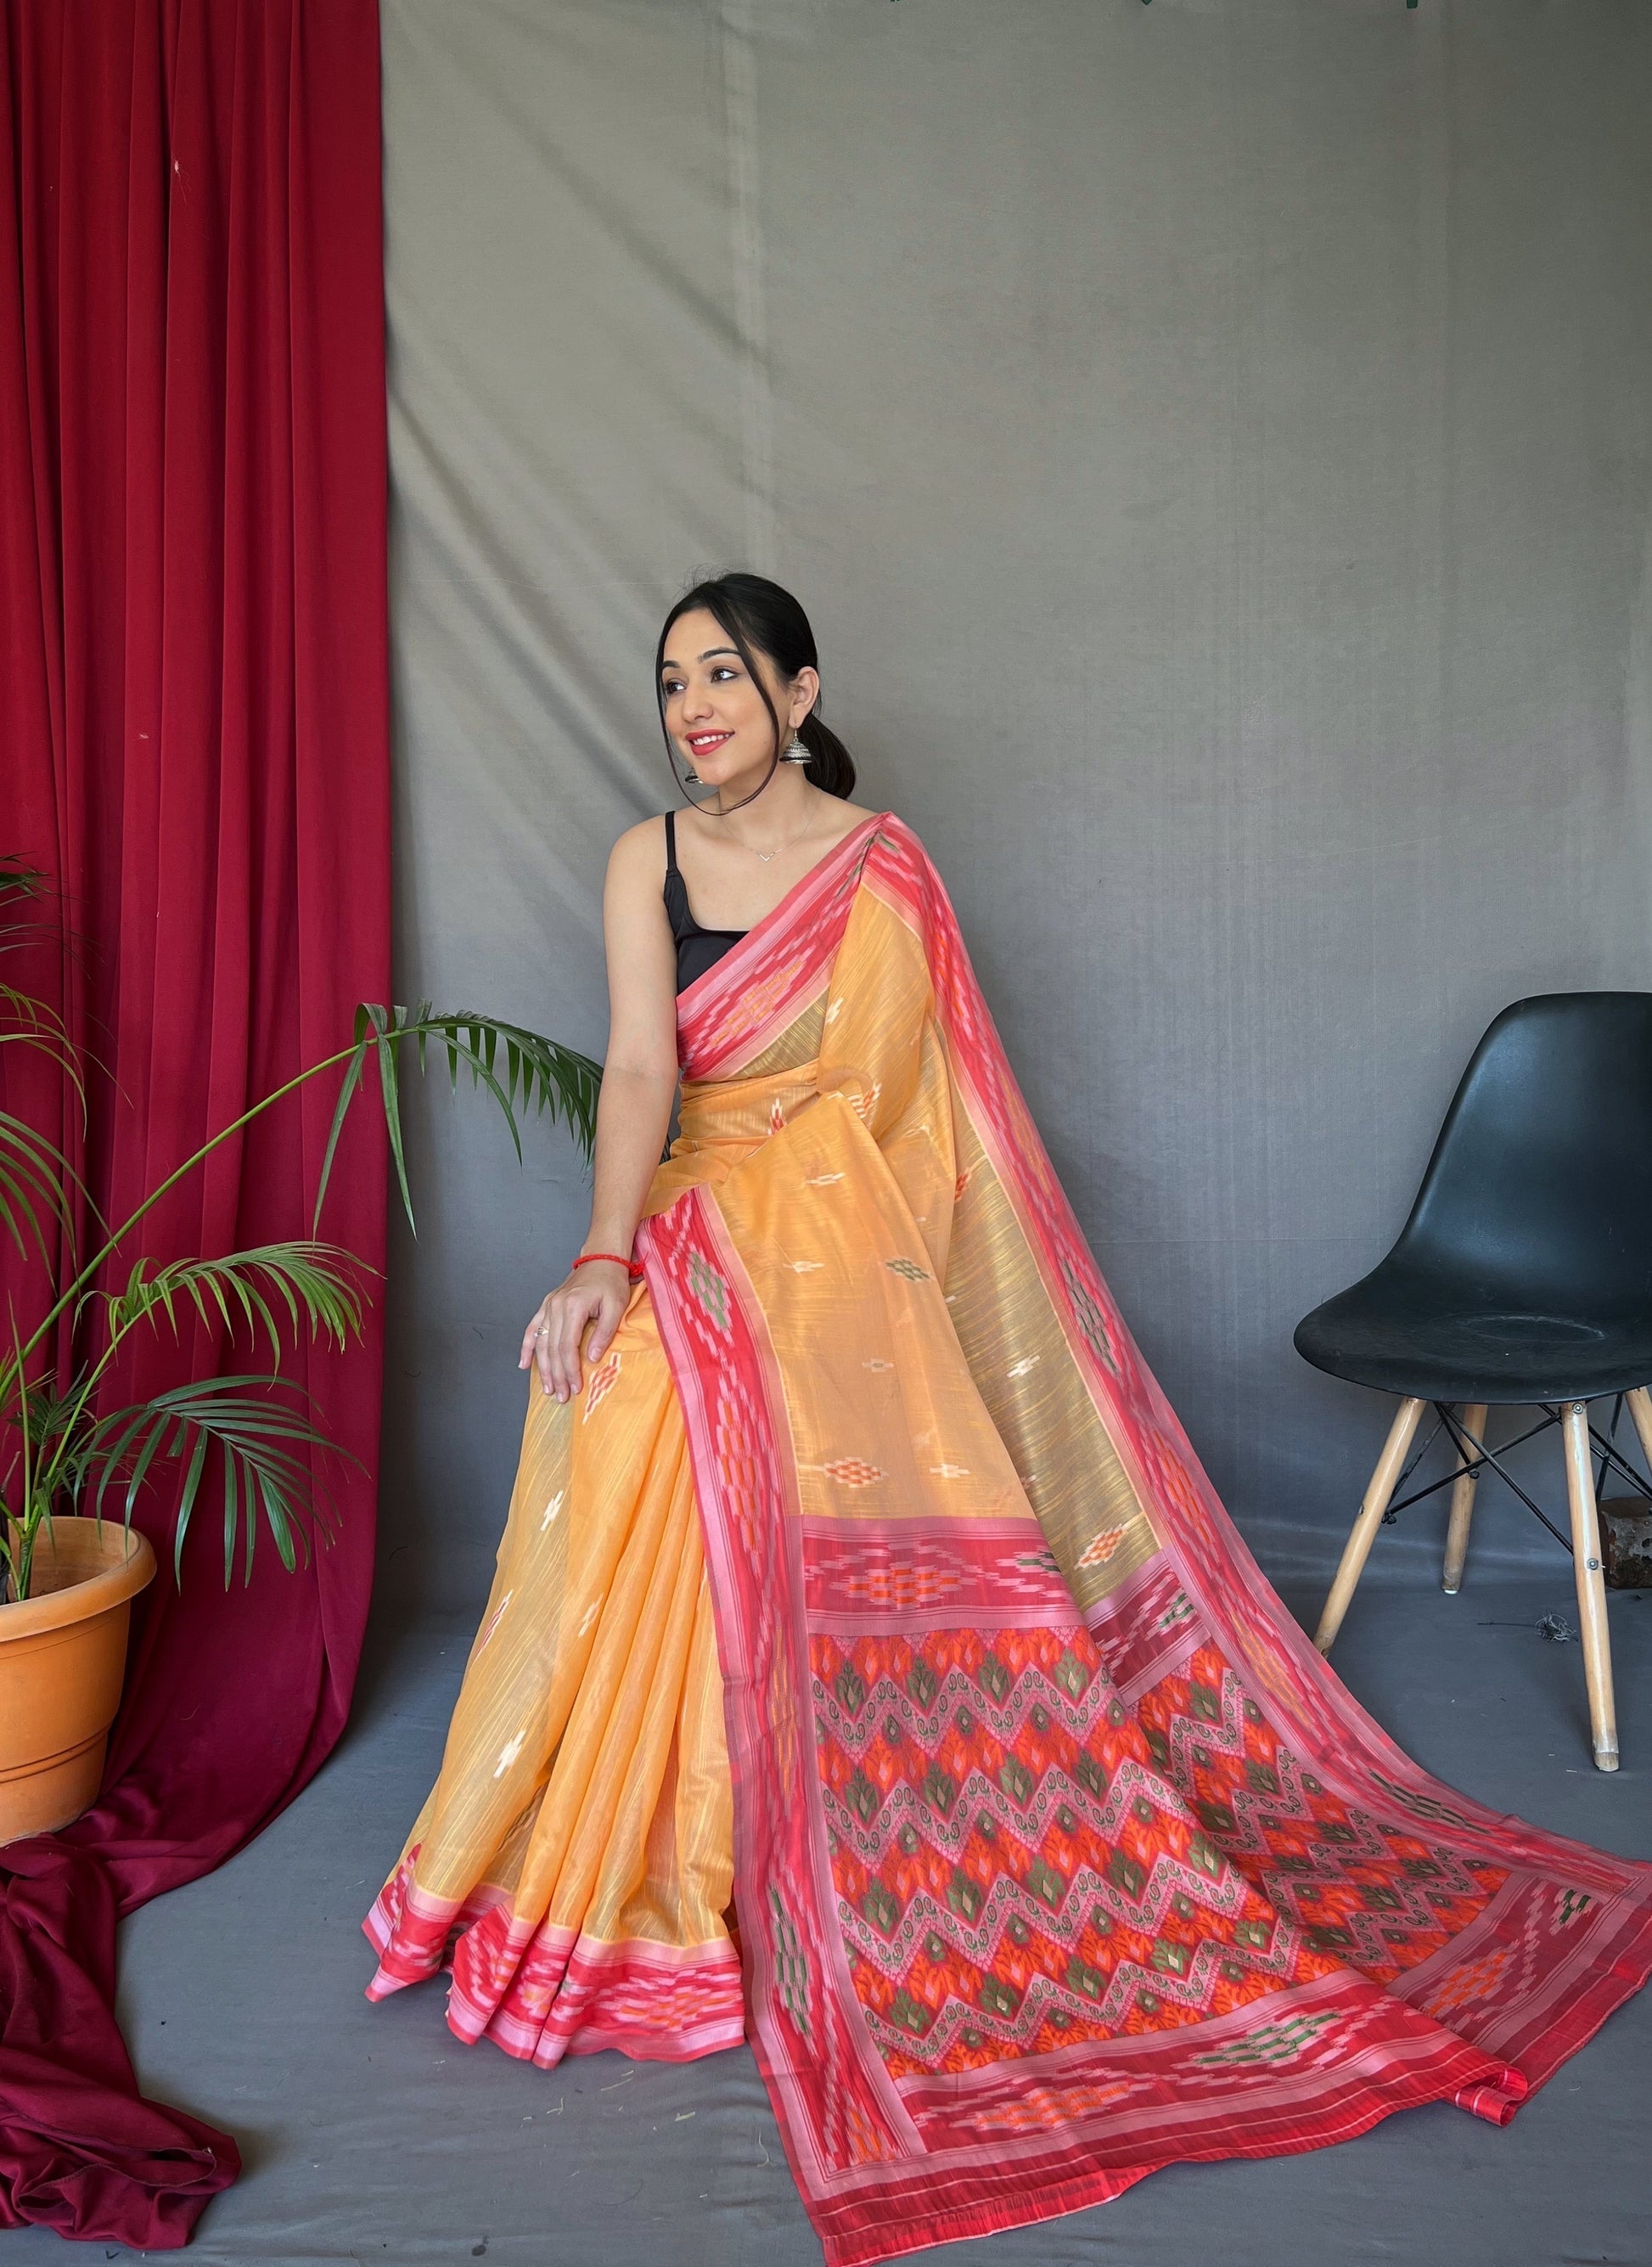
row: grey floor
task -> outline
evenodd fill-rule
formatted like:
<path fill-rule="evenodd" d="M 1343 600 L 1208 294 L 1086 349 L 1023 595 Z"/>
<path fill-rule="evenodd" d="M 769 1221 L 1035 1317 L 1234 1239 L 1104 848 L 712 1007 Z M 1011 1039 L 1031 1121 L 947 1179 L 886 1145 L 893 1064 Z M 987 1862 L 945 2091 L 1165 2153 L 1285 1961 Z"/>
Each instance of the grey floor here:
<path fill-rule="evenodd" d="M 545 2074 L 446 2032 L 439 1980 L 371 2008 L 362 1995 L 373 1960 L 358 1926 L 432 1776 L 472 1628 L 468 1622 L 374 1632 L 352 1731 L 315 1784 L 255 1845 L 227 1867 L 136 1914 L 124 1929 L 122 2015 L 146 2089 L 233 2130 L 246 2160 L 243 2181 L 208 2207 L 191 2251 L 199 2262 L 466 2262 L 817 2267 L 820 2254 L 798 2204 L 760 2080 L 745 2049 L 674 2068 L 599 2054 Z M 1359 2140 L 1303 2157 L 1168 2169 L 1107 2206 L 1006 2236 L 920 2256 L 940 2262 L 1305 2267 L 1381 2262 L 1422 2267 L 1641 2267 L 1652 2261 L 1652 2200 L 1646 2141 L 1652 2095 L 1652 1993 L 1633 2002 L 1501 2131 L 1443 2106 L 1399 2114 Z M 1553 1577 L 1470 1588 L 1454 1602 L 1432 1590 L 1366 1586 L 1338 1644 L 1337 1666 L 1357 1695 L 1426 1766 L 1487 1802 L 1625 1854 L 1652 1857 L 1652 1595 L 1616 1594 L 1611 1608 L 1626 1767 L 1604 1779 L 1589 1763 L 1579 1647 L 1538 1634 L 1546 1610 L 1576 1623 L 1568 1563 L 1557 1554 Z M 5 2239 L 4 2267 L 64 2258 L 60 2238 L 29 2229 Z M 1291 1608 L 1306 1619 L 1319 1599 L 1291 1595 Z"/>

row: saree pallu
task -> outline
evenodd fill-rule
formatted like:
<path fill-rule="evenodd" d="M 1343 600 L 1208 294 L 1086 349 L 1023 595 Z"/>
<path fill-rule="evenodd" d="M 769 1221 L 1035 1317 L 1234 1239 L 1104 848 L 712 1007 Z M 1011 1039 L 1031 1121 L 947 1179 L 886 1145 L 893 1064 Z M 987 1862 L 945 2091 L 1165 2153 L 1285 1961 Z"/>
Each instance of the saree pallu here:
<path fill-rule="evenodd" d="M 510 1517 L 436 1788 L 366 1926 L 381 1953 L 375 1997 L 450 1964 L 449 2023 L 545 2065 L 586 2048 L 682 2058 L 751 2037 L 804 2202 L 834 2267 L 1035 2220 L 1105 2199 L 1171 2161 L 1281 2153 L 1335 2142 L 1408 2105 L 1444 2099 L 1501 2124 L 1645 1977 L 1652 1961 L 1652 1871 L 1488 1812 L 1422 1773 L 1359 1707 L 1290 1618 L 1241 1543 L 1113 1305 L 1029 1115 L 969 964 L 943 885 L 912 830 L 887 811 L 867 818 L 679 1001 L 682 1131 L 657 1173 L 635 1245 L 645 1271 L 610 1347 L 566 1405 L 533 1390 Z"/>

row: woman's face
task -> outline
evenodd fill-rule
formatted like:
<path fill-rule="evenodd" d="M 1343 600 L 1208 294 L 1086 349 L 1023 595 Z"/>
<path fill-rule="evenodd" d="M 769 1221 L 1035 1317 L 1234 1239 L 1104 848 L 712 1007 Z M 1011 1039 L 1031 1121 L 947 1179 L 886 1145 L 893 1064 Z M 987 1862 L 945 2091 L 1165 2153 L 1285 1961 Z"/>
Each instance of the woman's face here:
<path fill-rule="evenodd" d="M 661 675 L 664 723 L 683 760 L 706 783 L 721 787 L 761 777 L 775 752 L 774 730 L 761 695 L 727 632 L 709 611 L 695 609 L 679 617 L 669 631 Z M 756 657 L 782 730 L 782 747 L 813 701 L 819 685 L 818 674 L 807 667 L 788 686 L 764 655 Z"/>

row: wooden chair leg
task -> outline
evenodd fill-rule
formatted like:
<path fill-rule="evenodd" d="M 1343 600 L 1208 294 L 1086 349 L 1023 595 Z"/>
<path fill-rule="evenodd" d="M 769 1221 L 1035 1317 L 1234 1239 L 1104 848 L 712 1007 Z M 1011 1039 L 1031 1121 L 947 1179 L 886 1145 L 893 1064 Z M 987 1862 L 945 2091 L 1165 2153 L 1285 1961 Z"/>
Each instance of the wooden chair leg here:
<path fill-rule="evenodd" d="M 1461 1588 L 1477 1486 L 1478 1474 L 1461 1469 L 1452 1491 L 1442 1587 L 1447 1595 L 1456 1595 Z M 1487 1410 L 1486 1405 L 1468 1405 L 1463 1410 L 1460 1423 L 1472 1440 L 1484 1443 Z M 1470 1457 L 1459 1448 L 1459 1467 L 1466 1467 Z"/>
<path fill-rule="evenodd" d="M 1617 1771 L 1619 1759 L 1606 1601 L 1585 1402 L 1573 1401 L 1564 1405 L 1563 1416 L 1576 1592 L 1579 1608 L 1594 1759 L 1600 1771 Z"/>
<path fill-rule="evenodd" d="M 1646 1387 L 1631 1390 L 1626 1396 L 1631 1415 L 1642 1450 L 1649 1467 L 1652 1467 L 1652 1395 Z"/>
<path fill-rule="evenodd" d="M 1314 1641 L 1321 1654 L 1328 1654 L 1339 1631 L 1413 1438 L 1425 1404 L 1421 1398 L 1402 1399 L 1352 1530 L 1327 1598 Z"/>

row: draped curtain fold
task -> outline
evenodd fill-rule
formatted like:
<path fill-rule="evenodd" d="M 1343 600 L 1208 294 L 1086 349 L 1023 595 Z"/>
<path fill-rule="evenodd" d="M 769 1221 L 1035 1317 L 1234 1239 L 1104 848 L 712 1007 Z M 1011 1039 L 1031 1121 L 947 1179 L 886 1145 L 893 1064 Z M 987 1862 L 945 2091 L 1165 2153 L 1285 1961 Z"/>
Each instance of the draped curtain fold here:
<path fill-rule="evenodd" d="M 60 891 L 69 948 L 36 950 L 33 975 L 99 1062 L 84 1115 L 39 1065 L 9 1069 L 6 1104 L 60 1136 L 83 1170 L 89 1200 L 114 1219 L 253 1099 L 349 1038 L 355 1002 L 389 997 L 389 818 L 378 29 L 376 0 L 0 0 L 0 761 L 5 779 L 0 847 L 46 870 Z M 0 2219 L 151 2246 L 183 2241 L 206 2196 L 234 2175 L 233 2146 L 153 2105 L 112 2104 L 132 2083 L 109 2006 L 114 1914 L 213 1867 L 254 1835 L 311 1778 L 345 1722 L 371 1585 L 382 1346 L 375 1317 L 346 1354 L 304 1346 L 287 1362 L 324 1429 L 358 1461 L 326 1471 L 340 1536 L 306 1570 L 285 1574 L 265 1536 L 250 1585 L 225 1589 L 205 1506 L 179 1592 L 165 1570 L 143 1602 L 101 1799 L 72 1829 L 0 1853 Z M 121 1258 L 220 1252 L 305 1233 L 334 1098 L 319 1083 L 268 1115 L 173 1192 Z M 322 1233 L 383 1266 L 383 1145 L 363 1121 L 341 1145 Z M 124 1399 L 239 1362 L 201 1331 L 157 1338 L 117 1382 Z M 20 1320 L 41 1312 L 46 1273 L 7 1251 L 4 1292 Z M 155 1490 L 138 1514 L 170 1566 L 170 1500 Z M 44 2021 L 53 1992 L 75 2021 Z"/>

